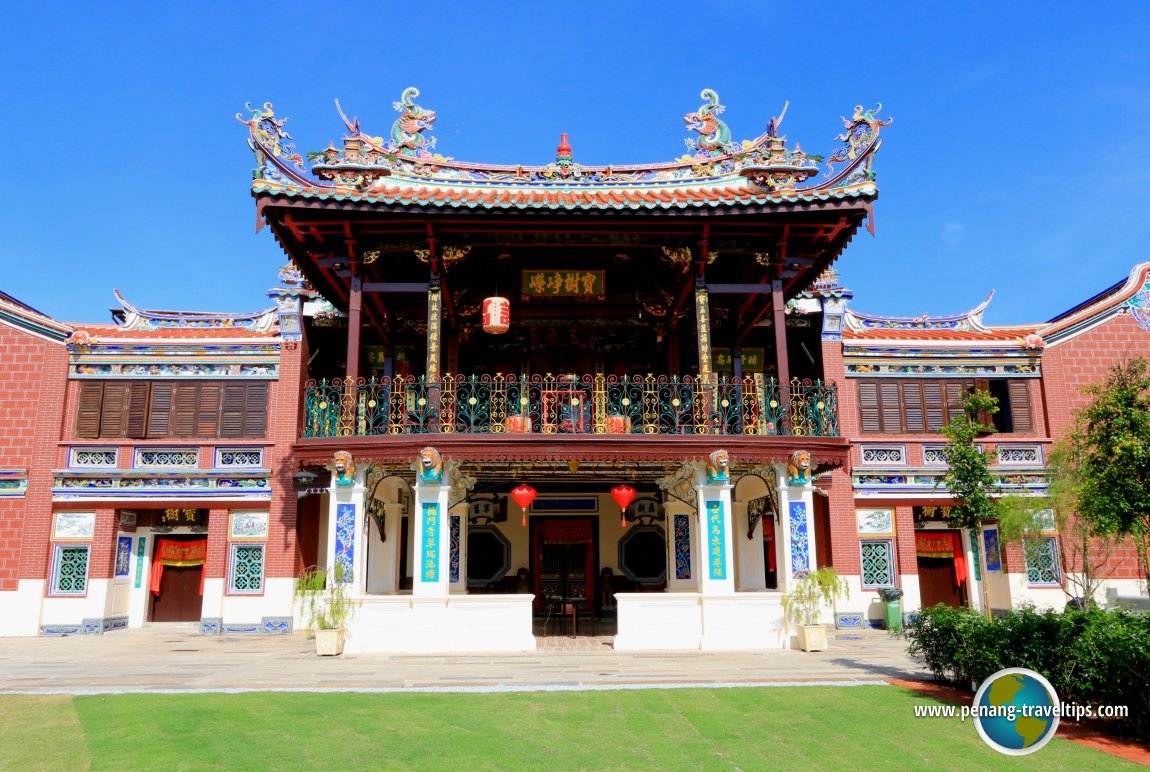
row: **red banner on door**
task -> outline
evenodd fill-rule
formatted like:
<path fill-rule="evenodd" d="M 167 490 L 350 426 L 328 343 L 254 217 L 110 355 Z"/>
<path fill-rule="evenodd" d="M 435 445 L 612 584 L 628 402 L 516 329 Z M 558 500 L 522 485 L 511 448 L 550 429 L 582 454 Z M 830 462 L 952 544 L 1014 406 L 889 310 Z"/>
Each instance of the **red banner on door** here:
<path fill-rule="evenodd" d="M 915 535 L 916 545 L 916 556 L 922 558 L 950 558 L 954 560 L 955 580 L 955 586 L 960 586 L 966 581 L 966 572 L 965 557 L 959 532 L 953 531 L 917 531 Z"/>
<path fill-rule="evenodd" d="M 201 566 L 205 564 L 207 551 L 207 539 L 202 539 L 191 541 L 178 541 L 169 539 L 157 538 L 155 546 L 152 568 L 149 585 L 151 592 L 156 595 L 160 594 L 161 582 L 164 566 L 173 566 L 182 567 Z M 203 576 L 201 575 L 200 595 L 203 595 Z"/>

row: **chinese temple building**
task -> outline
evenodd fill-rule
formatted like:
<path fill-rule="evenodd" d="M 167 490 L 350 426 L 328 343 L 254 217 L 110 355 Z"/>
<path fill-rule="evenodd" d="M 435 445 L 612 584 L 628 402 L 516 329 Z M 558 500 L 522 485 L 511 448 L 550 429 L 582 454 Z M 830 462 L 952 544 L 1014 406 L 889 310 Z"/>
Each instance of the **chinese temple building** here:
<path fill-rule="evenodd" d="M 308 566 L 341 567 L 353 605 L 347 645 L 349 652 L 529 651 L 561 625 L 612 635 L 615 649 L 758 649 L 789 645 L 781 601 L 794 579 L 822 566 L 835 566 L 851 590 L 824 619 L 846 628 L 878 623 L 880 588 L 900 587 L 907 613 L 936 602 L 999 609 L 1026 600 L 1059 608 L 1068 596 L 1054 529 L 1028 549 L 948 528 L 939 431 L 969 387 L 989 390 L 1003 407 L 984 446 L 1006 491 L 1045 492 L 1045 457 L 1083 399 L 1079 392 L 1119 357 L 1150 353 L 1150 267 L 1046 324 L 996 327 L 982 323 L 987 304 L 951 316 L 881 317 L 856 311 L 833 266 L 860 228 L 870 228 L 877 194 L 875 159 L 890 119 L 856 106 L 824 156 L 808 154 L 782 134 L 782 114 L 757 138 L 734 140 L 715 91 L 684 118 L 688 153 L 665 163 L 582 166 L 566 134 L 547 166 L 492 165 L 455 160 L 437 153 L 432 112 L 410 87 L 394 105 L 398 115 L 388 134 L 373 136 L 341 111 L 343 138 L 304 160 L 269 103 L 241 115 L 256 162 L 251 186 L 260 230 L 268 229 L 288 256 L 266 310 L 244 314 L 145 310 L 120 299 L 111 324 L 63 324 L 0 294 L 0 362 L 19 374 L 0 397 L 12 420 L 0 428 L 0 635 L 85 634 L 165 622 L 187 622 L 204 633 L 287 633 L 304 626 L 293 585 Z M 1136 593 L 1138 567 L 1124 554 L 1110 586 Z"/>

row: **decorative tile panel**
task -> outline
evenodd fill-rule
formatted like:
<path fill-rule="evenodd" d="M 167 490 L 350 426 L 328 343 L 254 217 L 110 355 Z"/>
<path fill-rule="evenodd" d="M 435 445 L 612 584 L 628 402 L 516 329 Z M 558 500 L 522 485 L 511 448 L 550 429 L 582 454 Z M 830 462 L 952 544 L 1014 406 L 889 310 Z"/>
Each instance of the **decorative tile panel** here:
<path fill-rule="evenodd" d="M 169 468 L 173 467 L 194 468 L 198 467 L 198 448 L 137 448 L 135 452 L 134 467 L 139 468 Z"/>
<path fill-rule="evenodd" d="M 263 448 L 217 448 L 215 452 L 215 466 L 219 468 L 229 468 L 233 467 L 244 468 L 258 468 L 263 466 Z"/>
<path fill-rule="evenodd" d="M 450 583 L 457 583 L 460 579 L 460 545 L 461 527 L 460 516 L 454 515 L 450 517 Z"/>
<path fill-rule="evenodd" d="M 228 594 L 235 594 L 258 595 L 263 593 L 264 581 L 265 549 L 263 544 L 232 544 L 231 549 Z"/>
<path fill-rule="evenodd" d="M 222 634 L 248 634 L 255 633 L 257 634 L 261 632 L 261 625 L 252 623 L 224 623 L 222 630 Z"/>
<path fill-rule="evenodd" d="M 792 501 L 789 505 L 789 528 L 791 543 L 792 577 L 798 577 L 807 573 L 810 569 L 809 542 L 807 518 L 807 506 L 805 501 Z"/>
<path fill-rule="evenodd" d="M 1060 585 L 1060 578 L 1059 555 L 1055 537 L 1024 538 L 1024 553 L 1028 582 L 1033 585 Z"/>
<path fill-rule="evenodd" d="M 261 632 L 265 634 L 274 635 L 288 635 L 292 633 L 293 625 L 293 621 L 291 617 L 263 617 L 261 624 Z"/>
<path fill-rule="evenodd" d="M 996 449 L 997 463 L 1001 465 L 1041 465 L 1043 461 L 1041 447 L 1037 445 L 998 445 Z"/>
<path fill-rule="evenodd" d="M 45 636 L 53 636 L 53 637 L 84 634 L 84 628 L 82 624 L 61 624 L 59 625 L 41 625 L 41 634 Z"/>
<path fill-rule="evenodd" d="M 707 516 L 707 549 L 709 578 L 713 580 L 723 580 L 727 579 L 725 520 L 722 502 L 707 500 L 705 504 Z"/>
<path fill-rule="evenodd" d="M 69 462 L 69 467 L 86 468 L 115 468 L 118 461 L 118 448 L 100 448 L 74 447 L 70 449 Z"/>
<path fill-rule="evenodd" d="M 50 596 L 85 596 L 87 588 L 90 545 L 65 545 L 59 544 L 55 546 L 50 589 Z"/>
<path fill-rule="evenodd" d="M 871 464 L 878 465 L 885 464 L 902 465 L 907 463 L 905 446 L 891 446 L 863 445 L 860 449 L 862 464 Z"/>
<path fill-rule="evenodd" d="M 222 631 L 222 618 L 202 618 L 200 621 L 200 627 L 199 631 L 201 635 L 219 635 Z"/>
<path fill-rule="evenodd" d="M 861 582 L 863 588 L 892 587 L 895 582 L 895 564 L 892 544 L 890 540 L 865 540 L 860 543 L 861 563 Z"/>
<path fill-rule="evenodd" d="M 420 561 L 421 567 L 419 576 L 421 581 L 433 583 L 439 581 L 439 536 L 440 526 L 439 505 L 435 503 L 425 503 L 422 505 L 423 517 L 421 540 Z"/>
<path fill-rule="evenodd" d="M 691 576 L 690 520 L 687 514 L 674 514 L 673 519 L 675 558 L 675 579 L 680 580 L 689 580 Z"/>
<path fill-rule="evenodd" d="M 351 583 L 353 578 L 356 520 L 356 505 L 351 503 L 342 503 L 337 505 L 335 544 L 335 559 L 342 567 L 344 583 Z"/>
<path fill-rule="evenodd" d="M 835 614 L 835 625 L 837 629 L 863 629 L 867 627 L 864 614 L 860 612 L 840 612 Z"/>
<path fill-rule="evenodd" d="M 925 465 L 936 466 L 947 466 L 947 461 L 944 446 L 923 446 L 923 461 Z"/>

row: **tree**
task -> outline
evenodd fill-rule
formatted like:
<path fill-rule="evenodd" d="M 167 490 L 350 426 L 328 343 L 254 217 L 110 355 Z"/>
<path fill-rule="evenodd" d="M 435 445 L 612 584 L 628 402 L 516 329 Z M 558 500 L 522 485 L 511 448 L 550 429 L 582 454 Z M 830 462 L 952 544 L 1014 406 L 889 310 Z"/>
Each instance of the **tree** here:
<path fill-rule="evenodd" d="M 1112 366 L 1105 381 L 1087 388 L 1094 400 L 1078 414 L 1076 431 L 1068 438 L 1076 461 L 1079 489 L 1077 510 L 1096 534 L 1131 538 L 1136 546 L 1144 574 L 1150 576 L 1150 451 L 1150 373 L 1145 359 L 1135 358 Z"/>
<path fill-rule="evenodd" d="M 998 411 L 997 399 L 987 391 L 971 390 L 961 400 L 962 413 L 940 430 L 948 442 L 943 451 L 948 469 L 942 481 L 956 502 L 950 509 L 950 525 L 969 530 L 975 542 L 974 549 L 978 551 L 981 565 L 986 566 L 982 533 L 984 523 L 999 518 L 1001 488 L 990 472 L 988 459 L 975 442 L 978 438 L 995 431 L 993 426 L 983 422 L 982 417 L 991 416 Z M 983 607 L 988 617 L 990 612 L 985 581 L 983 587 Z"/>

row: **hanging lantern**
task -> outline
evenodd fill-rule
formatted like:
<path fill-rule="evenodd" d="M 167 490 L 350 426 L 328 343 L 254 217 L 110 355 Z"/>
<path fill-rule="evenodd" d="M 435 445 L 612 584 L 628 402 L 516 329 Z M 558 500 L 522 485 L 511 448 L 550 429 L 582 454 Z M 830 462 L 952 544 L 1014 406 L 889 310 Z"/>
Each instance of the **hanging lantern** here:
<path fill-rule="evenodd" d="M 522 516 L 521 525 L 526 528 L 526 513 L 527 509 L 537 496 L 537 490 L 530 486 L 525 484 L 520 484 L 511 490 L 511 496 L 522 509 Z"/>
<path fill-rule="evenodd" d="M 494 296 L 484 299 L 482 309 L 482 330 L 490 334 L 502 334 L 508 332 L 510 320 L 510 304 L 508 298 Z"/>
<path fill-rule="evenodd" d="M 636 493 L 635 489 L 626 485 L 620 485 L 611 489 L 610 493 L 615 501 L 621 507 L 621 517 L 622 527 L 626 528 L 626 518 L 625 511 L 628 505 L 635 499 Z"/>

